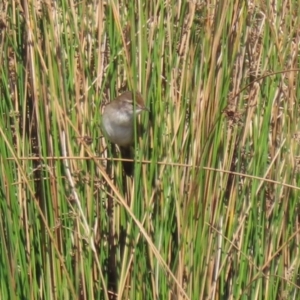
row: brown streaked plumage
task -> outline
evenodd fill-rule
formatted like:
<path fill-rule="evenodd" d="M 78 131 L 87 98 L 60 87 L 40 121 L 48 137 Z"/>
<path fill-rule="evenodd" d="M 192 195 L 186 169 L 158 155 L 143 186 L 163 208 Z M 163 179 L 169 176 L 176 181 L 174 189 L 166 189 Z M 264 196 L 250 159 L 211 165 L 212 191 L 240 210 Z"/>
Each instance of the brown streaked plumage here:
<path fill-rule="evenodd" d="M 132 92 L 128 91 L 118 96 L 115 100 L 106 105 L 103 112 L 102 119 L 102 126 L 105 136 L 113 143 L 119 146 L 122 158 L 127 159 L 133 159 L 133 155 L 132 146 L 134 143 L 134 116 L 139 114 L 143 111 L 149 110 L 145 107 L 142 95 L 138 92 L 135 93 L 135 100 Z M 123 162 L 124 171 L 128 176 L 132 175 L 133 169 L 133 162 Z M 134 104 L 134 99 L 135 101 L 135 107 Z"/>

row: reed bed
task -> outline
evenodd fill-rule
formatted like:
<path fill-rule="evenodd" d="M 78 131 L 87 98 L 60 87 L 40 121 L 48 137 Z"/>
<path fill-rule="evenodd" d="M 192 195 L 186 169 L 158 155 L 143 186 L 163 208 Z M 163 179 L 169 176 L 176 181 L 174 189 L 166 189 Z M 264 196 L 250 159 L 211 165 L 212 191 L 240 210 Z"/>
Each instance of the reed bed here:
<path fill-rule="evenodd" d="M 300 86 L 299 82 L 300 6 L 297 0 L 261 1 L 160 1 L 120 1 L 31 0 L 27 1 L 5 1 L 0 4 L 1 79 L 0 84 L 0 161 L 0 299 L 287 299 L 298 299 L 300 254 L 299 193 L 300 132 L 299 111 Z M 132 178 L 124 176 L 117 148 L 103 138 L 100 125 L 103 106 L 125 90 L 140 90 L 150 111 L 143 113 L 139 121 L 145 129 L 135 144 L 135 172 Z"/>

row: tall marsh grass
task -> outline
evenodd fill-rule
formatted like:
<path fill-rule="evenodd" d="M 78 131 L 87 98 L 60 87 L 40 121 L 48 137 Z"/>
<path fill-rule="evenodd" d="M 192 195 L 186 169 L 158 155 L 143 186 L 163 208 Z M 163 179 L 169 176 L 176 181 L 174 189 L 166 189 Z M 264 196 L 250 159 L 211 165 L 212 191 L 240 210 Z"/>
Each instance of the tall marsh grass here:
<path fill-rule="evenodd" d="M 261 1 L 121 1 L 117 0 L 97 1 L 5 1 L 1 3 L 0 24 L 1 70 L 0 93 L 0 167 L 0 299 L 298 299 L 300 254 L 299 193 L 300 132 L 299 111 L 300 86 L 299 82 L 300 8 L 297 0 Z M 102 107 L 124 90 L 140 90 L 151 113 L 142 114 L 140 121 L 145 129 L 136 146 L 134 178 L 128 178 L 123 173 L 117 149 L 103 138 L 100 127 Z"/>

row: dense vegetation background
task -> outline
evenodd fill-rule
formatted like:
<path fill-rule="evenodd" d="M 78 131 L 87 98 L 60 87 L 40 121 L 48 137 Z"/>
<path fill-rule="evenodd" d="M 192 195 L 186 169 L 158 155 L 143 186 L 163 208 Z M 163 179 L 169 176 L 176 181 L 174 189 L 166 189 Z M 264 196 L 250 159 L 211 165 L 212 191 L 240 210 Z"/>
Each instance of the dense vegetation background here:
<path fill-rule="evenodd" d="M 300 156 L 299 85 L 300 6 L 298 0 L 261 1 L 174 1 L 127 1 L 24 0 L 0 2 L 0 45 L 1 51 L 0 116 L 0 299 L 290 299 L 298 299 L 300 283 L 299 168 Z M 101 112 L 104 104 L 127 89 L 141 91 L 151 112 L 143 114 L 140 121 L 145 129 L 136 146 L 135 177 L 125 177 L 118 159 L 118 150 L 105 141 L 100 130 Z"/>

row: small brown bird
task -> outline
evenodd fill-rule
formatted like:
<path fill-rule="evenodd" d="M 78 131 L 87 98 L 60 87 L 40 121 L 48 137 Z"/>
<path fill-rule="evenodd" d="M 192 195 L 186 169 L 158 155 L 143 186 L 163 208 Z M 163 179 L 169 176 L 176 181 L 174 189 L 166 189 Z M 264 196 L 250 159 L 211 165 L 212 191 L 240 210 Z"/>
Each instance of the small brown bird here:
<path fill-rule="evenodd" d="M 135 116 L 139 114 L 143 111 L 149 111 L 145 105 L 141 94 L 138 92 L 135 93 L 135 98 L 133 92 L 127 91 L 120 95 L 114 100 L 105 106 L 102 116 L 102 127 L 105 135 L 109 141 L 119 146 L 122 158 L 127 159 L 133 159 L 133 154 L 132 147 L 134 144 L 134 124 Z M 126 175 L 131 176 L 133 172 L 133 162 L 123 161 L 123 167 Z"/>

